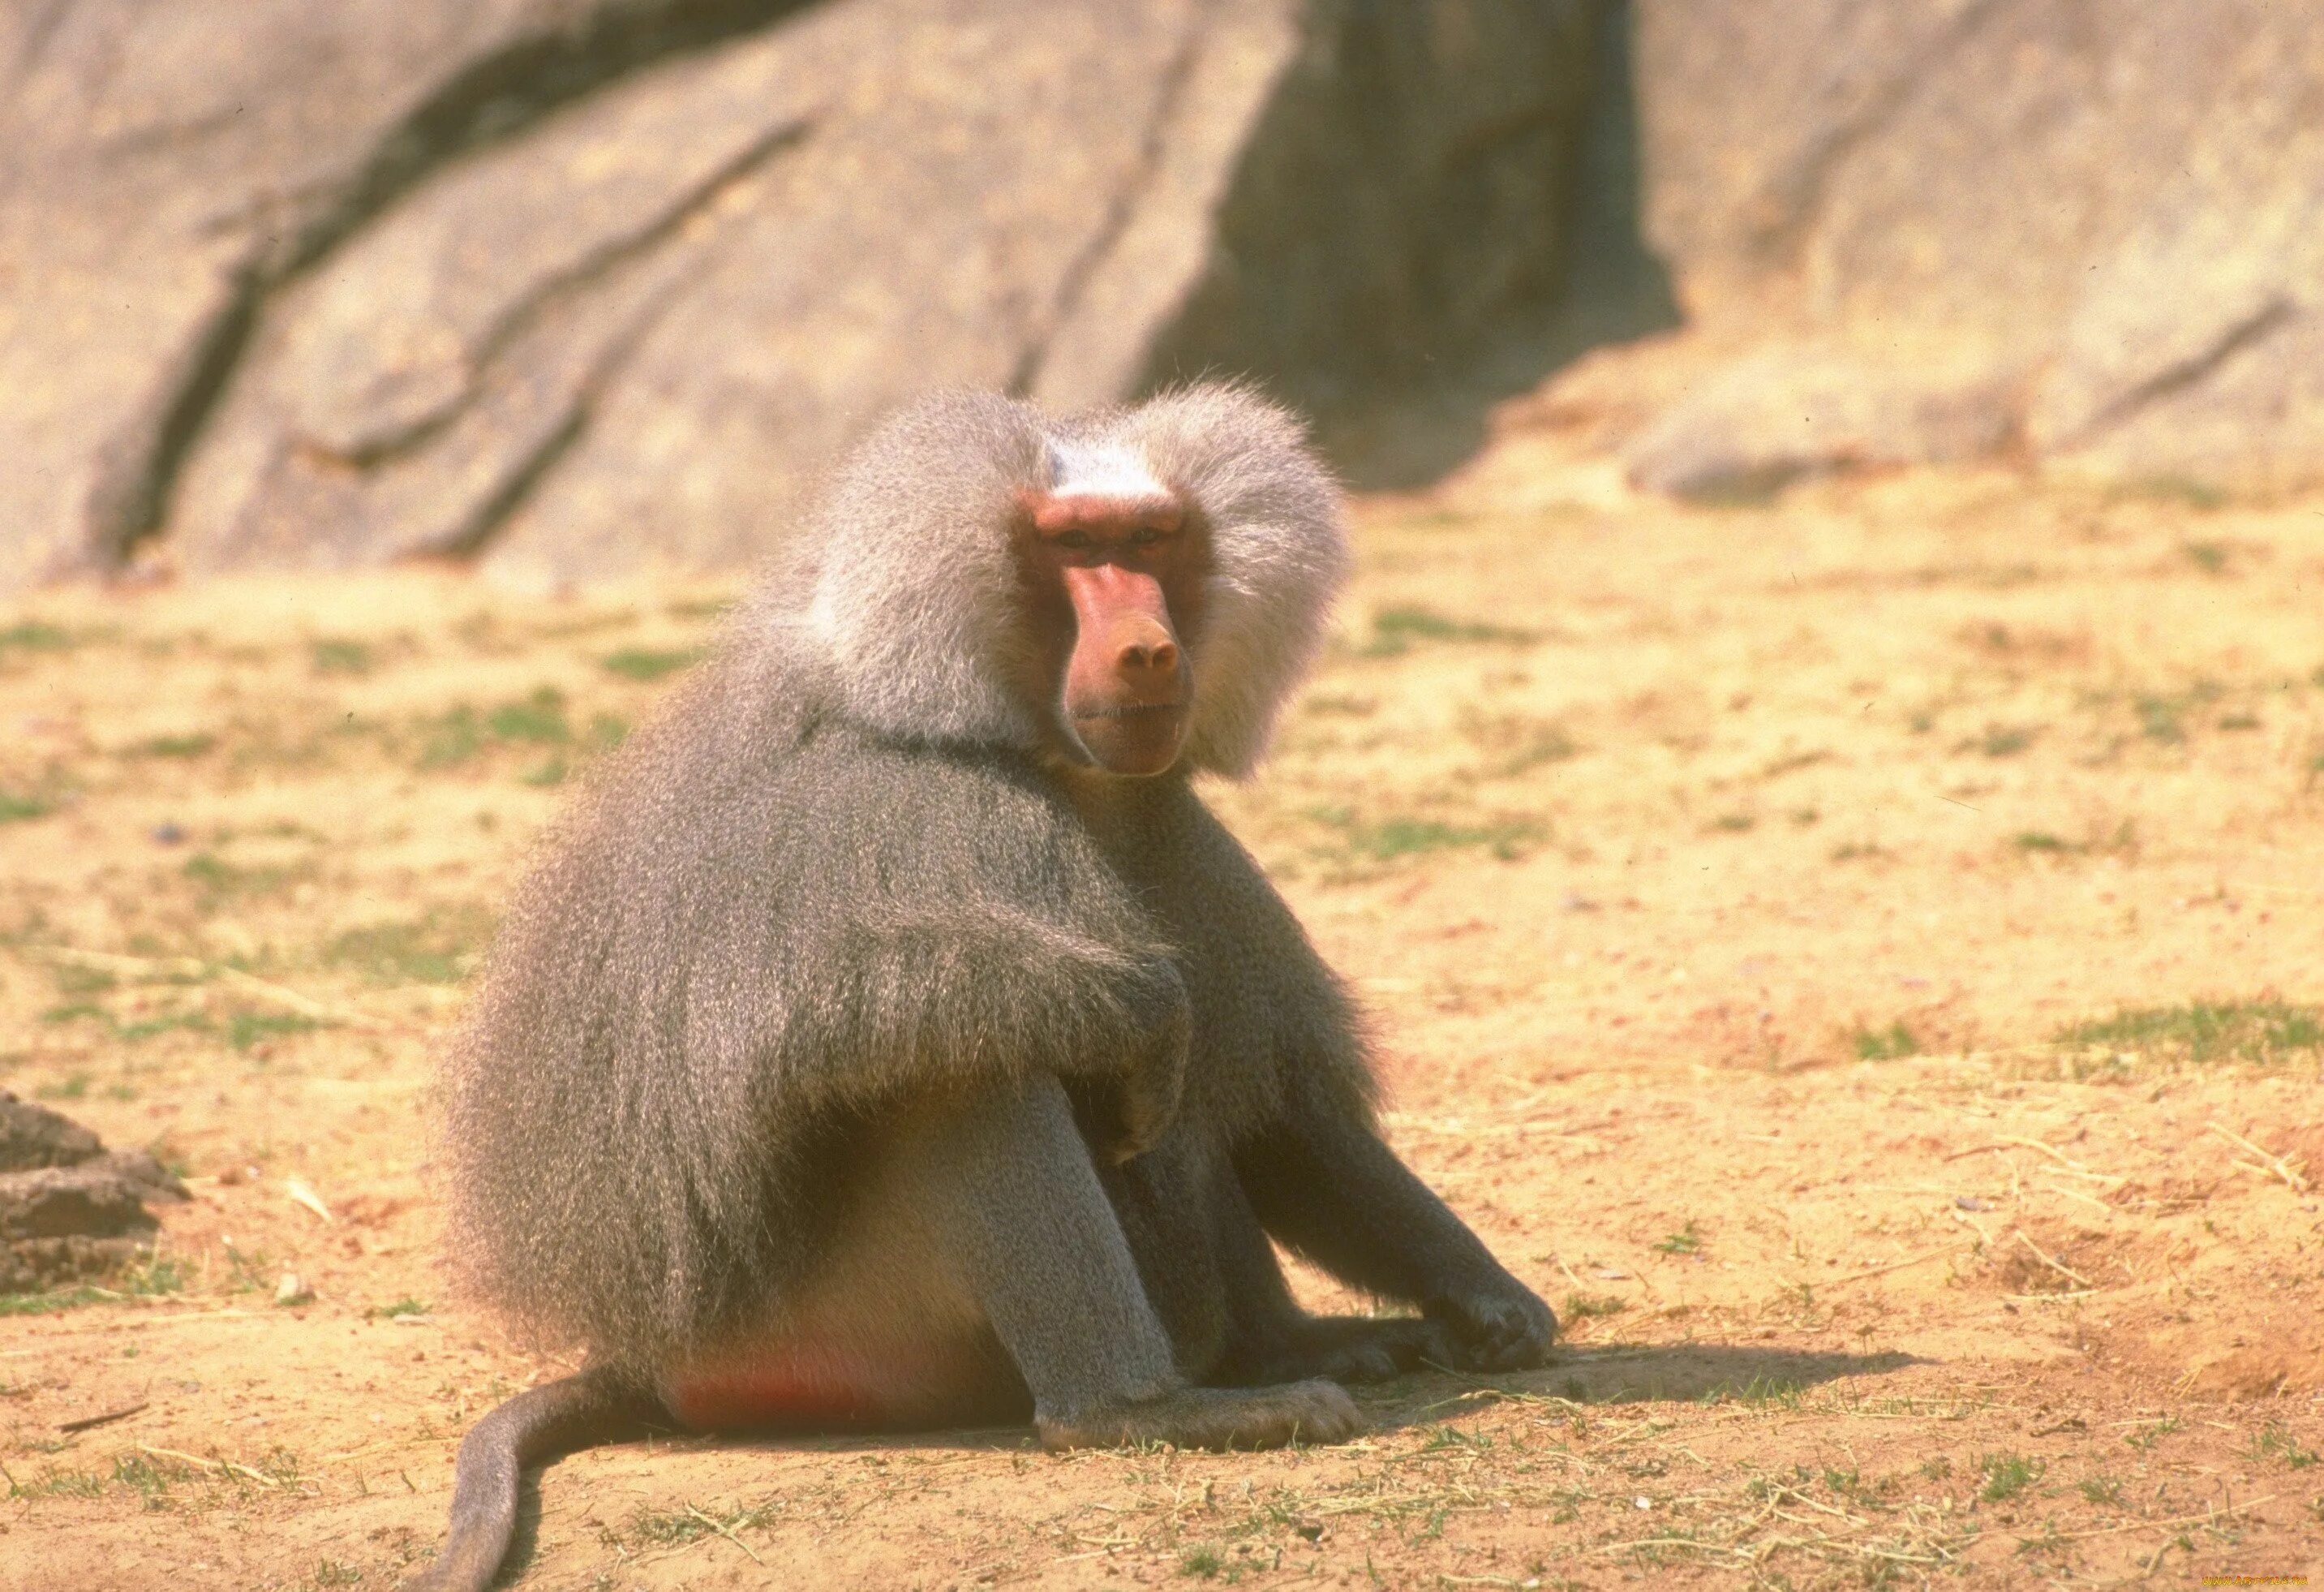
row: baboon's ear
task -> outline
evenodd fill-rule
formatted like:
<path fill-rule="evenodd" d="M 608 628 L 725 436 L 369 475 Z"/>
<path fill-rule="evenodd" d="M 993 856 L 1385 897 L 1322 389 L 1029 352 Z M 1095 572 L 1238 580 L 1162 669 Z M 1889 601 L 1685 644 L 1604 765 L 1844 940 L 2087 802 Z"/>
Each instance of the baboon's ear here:
<path fill-rule="evenodd" d="M 1166 393 L 1120 418 L 1120 435 L 1142 451 L 1158 477 L 1184 494 L 1210 528 L 1213 565 L 1197 658 L 1197 693 L 1188 754 L 1192 765 L 1234 777 L 1250 775 L 1266 750 L 1277 712 L 1314 659 L 1329 609 L 1350 569 L 1342 492 L 1292 414 L 1239 384 L 1204 384 Z"/>

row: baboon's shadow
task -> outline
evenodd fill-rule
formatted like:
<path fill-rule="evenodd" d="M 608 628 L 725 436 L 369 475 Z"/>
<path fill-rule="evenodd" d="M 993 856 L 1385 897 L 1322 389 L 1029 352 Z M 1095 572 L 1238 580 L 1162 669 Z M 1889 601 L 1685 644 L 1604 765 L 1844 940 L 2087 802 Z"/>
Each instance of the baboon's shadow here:
<path fill-rule="evenodd" d="M 1613 1345 L 1562 1352 L 1545 1367 L 1488 1379 L 1432 1373 L 1409 1375 L 1359 1393 L 1378 1429 L 1392 1430 L 1438 1423 L 1499 1399 L 1547 1399 L 1599 1406 L 1656 1402 L 1706 1402 L 1720 1399 L 1781 1404 L 1790 1402 L 1809 1388 L 1858 1377 L 1882 1375 L 1928 1361 L 1896 1350 L 1864 1354 L 1692 1343 L 1670 1345 Z M 928 1431 L 703 1438 L 663 1432 L 639 1434 L 647 1439 L 690 1452 L 706 1449 L 828 1453 L 915 1450 L 1022 1452 L 1037 1447 L 1029 1429 L 1011 1427 Z M 522 1482 L 516 1532 L 498 1586 L 530 1564 L 536 1551 L 541 1505 L 539 1471 Z"/>
<path fill-rule="evenodd" d="M 1794 1402 L 1809 1388 L 1851 1378 L 1881 1375 L 1928 1361 L 1897 1351 L 1861 1354 L 1698 1343 L 1665 1345 L 1609 1345 L 1561 1352 L 1543 1368 L 1488 1378 L 1439 1374 L 1388 1384 L 1367 1400 L 1368 1412 L 1384 1430 L 1441 1421 L 1462 1407 L 1489 1403 L 1495 1397 L 1556 1400 L 1578 1405 L 1613 1405 L 1645 1402 L 1711 1402 L 1724 1400 L 1779 1404 Z"/>

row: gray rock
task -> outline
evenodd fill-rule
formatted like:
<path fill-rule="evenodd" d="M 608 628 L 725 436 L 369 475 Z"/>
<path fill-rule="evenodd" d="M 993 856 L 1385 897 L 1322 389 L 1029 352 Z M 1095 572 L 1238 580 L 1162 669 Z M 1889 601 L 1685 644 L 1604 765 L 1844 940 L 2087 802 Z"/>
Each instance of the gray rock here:
<path fill-rule="evenodd" d="M 9 1091 L 0 1090 L 0 1172 L 74 1165 L 102 1154 L 102 1144 L 97 1134 L 45 1106 L 23 1099 Z"/>
<path fill-rule="evenodd" d="M 1773 490 L 1799 477 L 1837 469 L 1971 458 L 2000 446 L 2011 426 L 2006 388 L 1982 369 L 1944 371 L 1934 359 L 1901 369 L 1811 347 L 1782 347 L 1742 358 L 1661 413 L 1626 445 L 1623 459 L 1633 485 L 1692 498 L 1748 496 Z"/>
<path fill-rule="evenodd" d="M 1814 0 L 1776 8 L 1742 0 L 1636 0 L 1646 227 L 1702 324 L 1727 335 L 1757 331 L 1782 346 L 1841 347 L 1865 374 L 1868 405 L 1909 416 L 1915 389 L 1942 408 L 1967 385 L 2006 403 L 2006 424 L 1970 428 L 1997 445 L 2020 440 L 2034 456 L 2116 475 L 2173 474 L 2236 490 L 2324 481 L 2324 69 L 2310 14 L 2264 0 L 2174 0 L 2097 8 L 2070 0 Z M 1941 457 L 1960 433 L 1905 419 L 1870 456 Z M 1730 391 L 1721 422 L 1736 440 L 1780 434 L 1777 399 L 1747 424 Z M 1700 413 L 1657 421 L 1655 454 L 1668 455 L 1671 432 L 1706 428 Z M 1778 435 L 1758 464 L 1781 468 L 1788 445 Z"/>
<path fill-rule="evenodd" d="M 0 1293 L 25 1291 L 107 1274 L 138 1256 L 158 1224 L 144 1206 L 148 1199 L 185 1199 L 185 1188 L 145 1151 L 105 1151 L 97 1135 L 47 1107 L 0 1091 Z"/>
<path fill-rule="evenodd" d="M 1120 398 L 1183 372 L 1250 370 L 1306 403 L 1399 377 L 1555 280 L 1563 190 L 1586 97 L 1592 0 L 1443 0 L 1388 8 L 1342 0 L 94 0 L 0 18 L 0 445 L 20 467 L 0 476 L 0 588 L 160 548 L 188 569 L 356 566 L 423 555 L 470 558 L 540 580 L 744 560 L 772 544 L 819 464 L 875 412 L 932 384 L 1006 385 L 1064 405 Z"/>

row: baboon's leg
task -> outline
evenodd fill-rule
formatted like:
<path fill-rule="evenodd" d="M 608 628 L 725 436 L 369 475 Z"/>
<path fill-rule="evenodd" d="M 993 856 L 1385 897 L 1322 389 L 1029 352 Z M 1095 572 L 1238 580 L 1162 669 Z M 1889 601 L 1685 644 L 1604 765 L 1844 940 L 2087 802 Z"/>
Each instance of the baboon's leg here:
<path fill-rule="evenodd" d="M 1420 1306 L 1426 1319 L 1443 1327 L 1454 1367 L 1501 1371 L 1541 1364 L 1557 1330 L 1554 1316 L 1536 1295 L 1504 1269 L 1464 1223 L 1406 1167 L 1368 1125 L 1323 1106 L 1296 1105 L 1239 1149 L 1234 1162 L 1252 1208 L 1268 1231 L 1353 1287 Z"/>
<path fill-rule="evenodd" d="M 1036 1426 L 1051 1447 L 1095 1446 L 1150 1439 L 1207 1448 L 1272 1446 L 1294 1440 L 1334 1441 L 1354 1433 L 1361 1420 L 1342 1389 L 1320 1380 L 1246 1391 L 1190 1388 L 1176 1368 L 1169 1338 L 1150 1305 L 1121 1226 L 1106 1196 L 1062 1086 L 1052 1077 L 1041 1076 L 969 1105 L 934 1133 L 923 1162 L 927 1210 L 939 1217 L 968 1282 L 1034 1397 Z"/>
<path fill-rule="evenodd" d="M 1408 1318 L 1318 1317 L 1308 1314 L 1294 1299 L 1275 1251 L 1231 1165 L 1216 1167 L 1206 1199 L 1211 1245 L 1231 1315 L 1230 1335 L 1213 1379 L 1222 1384 L 1244 1385 L 1313 1377 L 1359 1383 L 1384 1380 L 1428 1362 L 1449 1364 L 1449 1346 L 1442 1327 L 1431 1321 Z"/>
<path fill-rule="evenodd" d="M 1172 1135 L 1157 1148 L 1120 1164 L 1109 1164 L 1102 1146 L 1094 1154 L 1101 1181 L 1130 1245 L 1147 1297 L 1170 1340 L 1179 1371 L 1192 1381 L 1207 1384 L 1231 1337 L 1233 1302 L 1218 1255 L 1210 1207 L 1218 1153 L 1189 1135 Z"/>

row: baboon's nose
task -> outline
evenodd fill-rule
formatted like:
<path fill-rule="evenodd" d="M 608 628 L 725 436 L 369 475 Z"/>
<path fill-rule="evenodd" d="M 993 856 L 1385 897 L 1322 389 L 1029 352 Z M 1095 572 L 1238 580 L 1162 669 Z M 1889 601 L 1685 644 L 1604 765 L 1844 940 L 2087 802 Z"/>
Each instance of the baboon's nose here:
<path fill-rule="evenodd" d="M 1121 647 L 1116 660 L 1116 670 L 1125 677 L 1164 675 L 1174 676 L 1178 669 L 1179 653 L 1173 642 L 1166 637 L 1157 637 L 1131 641 Z"/>

